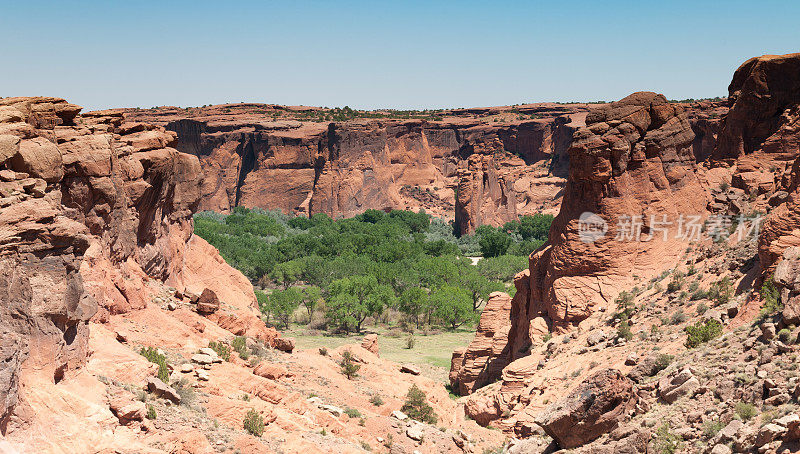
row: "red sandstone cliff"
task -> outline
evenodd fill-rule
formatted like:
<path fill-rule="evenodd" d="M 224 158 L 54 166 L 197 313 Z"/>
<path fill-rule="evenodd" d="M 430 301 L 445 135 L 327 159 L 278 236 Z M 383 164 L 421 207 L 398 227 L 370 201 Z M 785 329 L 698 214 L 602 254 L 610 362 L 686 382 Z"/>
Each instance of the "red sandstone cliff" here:
<path fill-rule="evenodd" d="M 155 126 L 125 122 L 119 112 L 98 112 L 79 117 L 80 107 L 56 98 L 0 98 L 0 301 L 0 429 L 4 436 L 25 442 L 44 426 L 64 423 L 49 421 L 54 416 L 40 407 L 49 386 L 75 374 L 89 360 L 89 321 L 105 322 L 110 316 L 143 309 L 153 304 L 154 292 L 150 280 L 197 292 L 209 287 L 237 308 L 220 311 L 216 318 L 233 317 L 241 332 L 268 340 L 275 337 L 251 311 L 256 302 L 251 286 L 243 276 L 222 261 L 215 249 L 193 235 L 192 216 L 200 199 L 201 172 L 197 158 L 169 147 L 175 135 Z"/>
<path fill-rule="evenodd" d="M 566 154 L 574 130 L 582 124 L 586 106 L 549 104 L 499 108 L 469 109 L 443 112 L 440 119 L 356 119 L 345 121 L 309 121 L 303 109 L 264 105 L 242 104 L 183 110 L 171 108 L 125 111 L 126 118 L 159 124 L 177 133 L 176 149 L 199 156 L 206 177 L 200 209 L 226 212 L 238 205 L 309 214 L 324 213 L 334 216 L 351 216 L 369 209 L 423 209 L 435 215 L 456 220 L 459 229 L 468 233 L 483 223 L 499 225 L 523 214 L 557 211 L 568 162 Z"/>

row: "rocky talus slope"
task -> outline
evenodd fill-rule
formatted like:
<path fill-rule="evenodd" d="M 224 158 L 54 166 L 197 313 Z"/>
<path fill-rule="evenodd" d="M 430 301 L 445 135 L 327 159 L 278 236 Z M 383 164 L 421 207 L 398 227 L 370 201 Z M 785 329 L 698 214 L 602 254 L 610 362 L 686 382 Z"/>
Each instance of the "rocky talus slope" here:
<path fill-rule="evenodd" d="M 511 452 L 544 452 L 573 447 L 579 452 L 798 452 L 800 436 L 796 363 L 800 287 L 797 282 L 800 211 L 796 203 L 800 129 L 797 122 L 800 54 L 752 58 L 737 69 L 730 87 L 729 110 L 711 106 L 702 123 L 695 112 L 669 103 L 655 93 L 638 93 L 590 112 L 570 147 L 570 171 L 561 208 L 545 245 L 531 255 L 530 268 L 515 276 L 516 294 L 512 300 L 497 294 L 490 300 L 472 345 L 454 353 L 450 377 L 453 387 L 468 396 L 461 401 L 470 417 L 520 438 L 507 446 Z M 697 239 L 680 238 L 676 217 L 698 215 L 703 234 Z M 589 231 L 580 220 L 583 212 L 594 212 L 607 226 Z M 636 229 L 618 219 L 623 216 L 642 216 Z M 628 241 L 619 234 L 624 229 L 649 241 Z M 758 219 L 761 223 L 736 218 L 739 214 Z M 655 223 L 665 217 L 673 224 Z"/>
<path fill-rule="evenodd" d="M 400 366 L 378 358 L 375 339 L 365 350 L 356 344 L 321 354 L 294 350 L 293 340 L 284 338 L 260 320 L 252 285 L 242 274 L 226 264 L 215 249 L 194 234 L 192 217 L 202 198 L 202 175 L 198 158 L 172 148 L 176 134 L 158 126 L 127 121 L 120 111 L 80 113 L 81 108 L 56 98 L 2 98 L 0 110 L 0 453 L 60 453 L 363 452 L 396 449 L 442 452 L 498 446 L 502 437 L 465 419 L 442 386 L 425 377 L 401 373 Z M 425 390 L 440 419 L 439 428 L 394 417 L 412 383 Z M 348 381 L 337 364 L 346 349 L 361 363 L 360 377 Z M 252 410 L 267 424 L 261 438 L 244 431 L 244 418 Z M 344 409 L 360 409 L 361 418 Z M 373 404 L 376 395 L 384 404 Z"/>

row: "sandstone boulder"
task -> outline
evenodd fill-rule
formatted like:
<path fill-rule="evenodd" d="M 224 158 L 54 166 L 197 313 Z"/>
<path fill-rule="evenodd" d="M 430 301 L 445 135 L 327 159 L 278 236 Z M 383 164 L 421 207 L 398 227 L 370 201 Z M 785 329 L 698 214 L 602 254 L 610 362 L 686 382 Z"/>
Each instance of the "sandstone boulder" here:
<path fill-rule="evenodd" d="M 254 374 L 262 377 L 270 379 L 275 380 L 286 377 L 291 377 L 292 375 L 284 366 L 266 361 L 261 361 L 253 370 Z"/>
<path fill-rule="evenodd" d="M 62 156 L 61 152 L 55 144 L 44 138 L 38 137 L 32 139 L 22 140 L 19 144 L 19 148 L 17 154 L 11 158 L 11 162 L 16 170 L 28 173 L 33 176 L 44 179 L 49 182 L 55 182 L 60 180 L 64 174 L 64 170 L 62 166 Z"/>
<path fill-rule="evenodd" d="M 378 335 L 373 333 L 374 334 L 368 334 L 362 339 L 361 347 L 371 352 L 376 355 L 379 355 Z"/>
<path fill-rule="evenodd" d="M 536 417 L 535 422 L 564 449 L 570 449 L 581 446 L 596 439 L 616 428 L 634 407 L 638 399 L 633 388 L 633 382 L 614 369 L 604 369 L 594 374 L 581 384 L 566 397 L 552 404 Z"/>
<path fill-rule="evenodd" d="M 700 383 L 689 368 L 686 367 L 670 375 L 666 376 L 659 381 L 659 397 L 668 404 L 672 404 L 681 397 L 686 396 L 690 396 L 700 387 Z"/>
<path fill-rule="evenodd" d="M 181 398 L 177 391 L 157 378 L 153 377 L 149 377 L 147 382 L 146 389 L 157 397 L 166 399 L 176 404 L 181 403 Z"/>
<path fill-rule="evenodd" d="M 205 288 L 199 298 L 197 302 L 196 308 L 198 313 L 206 315 L 208 314 L 212 314 L 219 310 L 220 306 L 220 302 L 215 292 L 211 289 Z"/>
<path fill-rule="evenodd" d="M 273 344 L 274 348 L 287 353 L 292 353 L 295 347 L 295 342 L 294 338 L 288 337 L 278 337 L 274 339 Z"/>

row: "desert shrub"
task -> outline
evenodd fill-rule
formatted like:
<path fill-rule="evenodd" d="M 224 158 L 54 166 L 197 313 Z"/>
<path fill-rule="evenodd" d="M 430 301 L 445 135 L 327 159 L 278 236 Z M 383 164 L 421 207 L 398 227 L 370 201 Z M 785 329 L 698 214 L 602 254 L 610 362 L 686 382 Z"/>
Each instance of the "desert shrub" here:
<path fill-rule="evenodd" d="M 753 404 L 744 402 L 737 402 L 734 409 L 736 415 L 744 421 L 748 421 L 754 417 L 758 413 L 756 408 Z"/>
<path fill-rule="evenodd" d="M 414 384 L 408 391 L 405 402 L 401 409 L 407 416 L 415 420 L 430 424 L 435 424 L 438 419 L 432 407 L 427 402 L 427 397 L 425 393 Z"/>
<path fill-rule="evenodd" d="M 320 347 L 318 351 L 321 356 L 328 356 L 328 351 L 326 347 Z"/>
<path fill-rule="evenodd" d="M 733 285 L 730 279 L 727 276 L 722 279 L 712 284 L 709 289 L 708 294 L 708 298 L 712 300 L 713 304 L 717 306 L 728 303 L 732 297 L 734 292 Z"/>
<path fill-rule="evenodd" d="M 196 401 L 196 393 L 193 387 L 191 386 L 186 378 L 181 378 L 174 381 L 171 385 L 179 395 L 181 399 L 181 405 L 189 407 Z"/>
<path fill-rule="evenodd" d="M 674 454 L 680 450 L 681 445 L 680 438 L 678 435 L 671 433 L 669 424 L 664 424 L 658 428 L 655 435 L 654 444 L 655 452 L 659 454 Z"/>
<path fill-rule="evenodd" d="M 712 319 L 707 320 L 699 320 L 693 325 L 686 326 L 685 329 L 687 336 L 686 344 L 687 348 L 694 348 L 721 335 L 722 331 L 722 325 L 718 320 Z"/>
<path fill-rule="evenodd" d="M 158 365 L 157 378 L 163 382 L 168 384 L 170 375 L 168 366 L 165 355 L 158 353 L 158 350 L 152 347 L 144 347 L 140 350 L 140 354 L 146 358 L 150 362 Z"/>
<path fill-rule="evenodd" d="M 778 337 L 782 342 L 787 343 L 790 341 L 791 335 L 791 331 L 786 328 L 782 328 L 778 333 Z"/>
<path fill-rule="evenodd" d="M 782 306 L 780 302 L 780 297 L 779 292 L 774 283 L 773 276 L 764 281 L 760 290 L 760 294 L 764 300 L 764 304 L 761 310 L 762 314 L 769 315 L 782 310 Z"/>
<path fill-rule="evenodd" d="M 359 410 L 348 407 L 344 408 L 344 413 L 350 418 L 359 418 L 362 416 Z"/>
<path fill-rule="evenodd" d="M 155 409 L 152 405 L 148 405 L 146 417 L 147 419 L 154 420 L 157 418 L 157 414 Z"/>
<path fill-rule="evenodd" d="M 671 281 L 667 284 L 667 290 L 669 293 L 673 293 L 681 289 L 684 285 L 685 277 L 682 272 L 675 272 L 672 277 Z"/>
<path fill-rule="evenodd" d="M 709 439 L 713 438 L 725 425 L 719 420 L 707 421 L 703 424 L 703 434 L 704 438 Z"/>
<path fill-rule="evenodd" d="M 617 329 L 617 337 L 624 338 L 625 340 L 629 340 L 633 338 L 633 334 L 631 330 L 629 322 L 627 320 L 623 320 L 619 325 Z"/>
<path fill-rule="evenodd" d="M 384 404 L 384 402 L 382 398 L 379 395 L 375 394 L 370 399 L 370 403 L 371 403 L 375 406 L 380 406 Z"/>
<path fill-rule="evenodd" d="M 246 343 L 246 337 L 242 336 L 236 336 L 232 342 L 232 346 L 233 350 L 237 352 L 241 359 L 246 360 L 249 358 L 250 354 L 247 348 Z"/>
<path fill-rule="evenodd" d="M 218 356 L 226 361 L 230 361 L 230 356 L 231 350 L 229 346 L 225 344 L 221 341 L 220 342 L 210 341 L 208 347 L 216 352 Z"/>
<path fill-rule="evenodd" d="M 622 320 L 629 320 L 633 316 L 636 311 L 636 308 L 634 304 L 634 300 L 635 294 L 632 292 L 622 291 L 615 300 L 615 302 L 618 311 L 615 318 L 619 318 Z"/>
<path fill-rule="evenodd" d="M 408 349 L 413 349 L 415 345 L 415 338 L 413 334 L 410 334 L 406 339 L 405 344 L 405 348 Z"/>
<path fill-rule="evenodd" d="M 657 356 L 656 363 L 656 367 L 657 373 L 667 368 L 674 360 L 674 356 L 672 355 L 662 353 Z"/>
<path fill-rule="evenodd" d="M 690 297 L 690 301 L 695 301 L 703 299 L 706 299 L 708 296 L 707 292 L 702 289 L 697 289 L 691 292 Z"/>
<path fill-rule="evenodd" d="M 263 434 L 265 424 L 263 418 L 256 410 L 252 409 L 247 412 L 245 417 L 243 425 L 245 430 L 252 435 L 259 437 Z"/>
<path fill-rule="evenodd" d="M 707 305 L 705 303 L 701 303 L 697 305 L 696 310 L 697 314 L 702 315 L 709 309 Z"/>
<path fill-rule="evenodd" d="M 671 315 L 669 323 L 672 325 L 678 325 L 685 322 L 687 319 L 687 315 L 680 309 L 675 312 Z"/>
<path fill-rule="evenodd" d="M 342 359 L 339 364 L 342 372 L 348 379 L 352 380 L 358 376 L 357 372 L 361 369 L 361 365 L 357 364 L 351 352 L 349 351 L 344 351 L 342 354 Z"/>

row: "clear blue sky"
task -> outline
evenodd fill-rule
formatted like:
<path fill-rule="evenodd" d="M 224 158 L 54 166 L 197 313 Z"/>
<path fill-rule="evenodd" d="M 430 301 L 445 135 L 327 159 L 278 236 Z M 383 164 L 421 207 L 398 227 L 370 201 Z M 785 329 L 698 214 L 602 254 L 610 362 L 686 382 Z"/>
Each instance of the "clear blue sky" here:
<path fill-rule="evenodd" d="M 419 108 L 483 106 L 542 101 L 615 100 L 637 90 L 655 90 L 671 98 L 725 96 L 733 71 L 750 56 L 800 51 L 800 1 L 772 1 L 539 1 L 521 2 L 479 1 L 344 1 L 330 2 L 278 1 L 73 1 L 0 0 L 0 96 L 47 95 L 63 97 L 88 109 L 166 105 L 190 106 L 239 101 L 328 106 Z"/>

